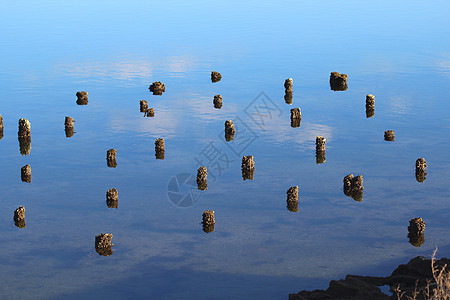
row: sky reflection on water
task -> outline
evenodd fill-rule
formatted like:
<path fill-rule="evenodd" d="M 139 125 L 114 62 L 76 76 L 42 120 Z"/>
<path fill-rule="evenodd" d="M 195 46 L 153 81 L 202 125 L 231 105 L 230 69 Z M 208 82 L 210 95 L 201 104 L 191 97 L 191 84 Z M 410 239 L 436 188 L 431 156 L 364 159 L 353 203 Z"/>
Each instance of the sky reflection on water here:
<path fill-rule="evenodd" d="M 23 298 L 92 298 L 96 296 L 212 299 L 231 298 L 283 298 L 302 289 L 325 288 L 329 280 L 343 278 L 347 273 L 385 276 L 398 265 L 417 255 L 429 256 L 437 244 L 440 256 L 449 256 L 448 221 L 450 127 L 449 102 L 446 98 L 449 76 L 449 30 L 446 24 L 449 5 L 446 1 L 416 2 L 401 1 L 364 4 L 354 0 L 346 3 L 300 3 L 293 1 L 278 3 L 226 3 L 169 1 L 158 7 L 142 1 L 116 2 L 86 2 L 21 1 L 5 3 L 0 25 L 3 44 L 0 113 L 4 120 L 4 137 L 0 140 L 2 207 L 0 214 L 1 296 L 12 300 L 20 287 Z M 168 182 L 179 173 L 194 174 L 198 168 L 196 159 L 209 144 L 226 154 L 231 161 L 213 181 L 214 168 L 208 168 L 208 187 L 192 207 L 178 208 L 167 196 Z M 241 146 L 237 137 L 227 144 L 224 135 L 224 120 L 239 120 L 254 134 L 251 143 Z M 247 107 L 262 93 L 275 104 L 278 112 L 258 125 Z M 364 198 L 358 203 L 342 193 L 342 178 L 351 173 L 364 175 Z M 426 221 L 425 242 L 420 248 L 409 244 L 407 228 L 410 218 L 421 216 Z M 31 121 L 31 148 L 28 155 L 20 155 L 16 121 L 23 117 Z M 113 255 L 104 258 L 95 252 L 94 237 L 101 233 L 113 233 Z M 334 71 L 348 74 L 348 91 L 331 92 L 328 77 Z M 241 155 L 254 155 L 255 167 L 254 180 L 241 180 Z M 299 185 L 298 213 L 286 210 L 286 189 Z M 313 141 L 318 135 L 326 137 L 326 162 L 317 165 Z M 425 157 L 429 167 L 425 182 L 416 182 L 413 165 L 418 157 Z M 207 234 L 202 231 L 201 216 L 206 209 L 215 210 L 215 230 Z M 116 187 L 120 202 L 117 209 L 109 209 L 105 203 L 105 191 Z M 26 209 L 26 229 L 15 227 L 13 210 L 23 205 Z M 283 80 L 293 77 L 293 105 L 285 104 Z M 365 95 L 375 94 L 375 116 L 366 119 Z M 154 140 L 165 138 L 165 160 L 155 159 Z M 290 127 L 290 108 L 301 107 L 301 127 Z M 112 148 L 117 150 L 117 168 L 107 168 L 104 153 Z M 63 117 L 74 117 L 76 134 L 66 139 Z M 151 95 L 147 87 L 156 80 L 167 85 L 162 96 Z M 139 100 L 147 100 L 156 116 L 145 118 L 139 110 Z M 32 167 L 32 183 L 21 182 L 20 168 L 28 164 Z M 75 92 L 88 91 L 89 105 L 77 106 Z M 383 132 L 395 129 L 395 142 L 384 142 Z M 220 110 L 213 107 L 213 96 L 221 94 L 224 102 Z M 222 73 L 221 82 L 211 83 L 211 70 Z"/>

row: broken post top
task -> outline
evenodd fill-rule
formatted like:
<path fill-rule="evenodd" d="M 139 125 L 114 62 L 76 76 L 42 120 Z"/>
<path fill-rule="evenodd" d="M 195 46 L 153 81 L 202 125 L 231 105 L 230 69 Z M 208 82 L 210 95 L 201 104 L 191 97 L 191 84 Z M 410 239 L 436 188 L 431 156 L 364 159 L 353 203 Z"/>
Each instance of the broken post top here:
<path fill-rule="evenodd" d="M 371 106 L 373 106 L 375 102 L 375 96 L 372 94 L 367 94 L 366 97 L 366 105 Z"/>
<path fill-rule="evenodd" d="M 65 126 L 68 127 L 73 127 L 73 122 L 76 122 L 73 119 L 73 118 L 66 116 L 65 117 Z"/>
<path fill-rule="evenodd" d="M 293 108 L 290 110 L 291 114 L 291 119 L 301 119 L 301 112 L 300 108 Z"/>
<path fill-rule="evenodd" d="M 286 78 L 284 85 L 285 89 L 285 93 L 290 93 L 292 92 L 293 84 L 293 80 L 292 78 L 288 78 L 287 80 Z"/>
<path fill-rule="evenodd" d="M 29 121 L 27 119 L 21 118 L 18 122 L 18 133 L 19 137 L 26 137 L 30 136 L 31 132 L 31 125 Z"/>
<path fill-rule="evenodd" d="M 220 81 L 222 77 L 220 73 L 215 71 L 212 71 L 211 74 L 211 81 L 214 83 Z"/>
<path fill-rule="evenodd" d="M 88 93 L 84 91 L 80 91 L 76 93 L 77 99 L 76 103 L 79 105 L 87 105 L 88 103 Z"/>
<path fill-rule="evenodd" d="M 416 169 L 416 171 L 418 171 L 425 172 L 426 168 L 428 167 L 426 162 L 424 158 L 418 158 L 416 161 L 415 165 Z"/>
<path fill-rule="evenodd" d="M 330 77 L 330 86 L 331 90 L 338 91 L 343 91 L 347 90 L 347 83 L 348 75 L 346 74 L 341 74 L 338 72 L 331 72 Z"/>
<path fill-rule="evenodd" d="M 162 84 L 162 82 L 158 81 L 153 83 L 149 86 L 149 90 L 155 95 L 162 95 L 163 92 L 165 92 L 165 84 Z"/>
<path fill-rule="evenodd" d="M 253 160 L 253 156 L 243 156 L 242 161 L 241 169 L 246 170 L 254 169 L 255 164 Z"/>
<path fill-rule="evenodd" d="M 163 138 L 159 138 L 155 140 L 155 147 L 157 148 L 164 149 L 165 146 L 165 142 Z"/>
<path fill-rule="evenodd" d="M 423 218 L 417 217 L 419 218 L 414 218 L 409 221 L 410 225 L 408 227 L 409 236 L 413 235 L 417 236 L 418 235 L 422 235 L 424 232 L 425 226 L 425 222 L 421 219 Z"/>

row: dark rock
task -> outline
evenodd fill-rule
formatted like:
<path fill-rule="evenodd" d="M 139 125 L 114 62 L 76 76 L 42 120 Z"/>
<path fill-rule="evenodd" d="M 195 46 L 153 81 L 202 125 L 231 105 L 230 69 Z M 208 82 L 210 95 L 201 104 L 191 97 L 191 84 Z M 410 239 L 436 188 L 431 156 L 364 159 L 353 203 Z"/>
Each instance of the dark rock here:
<path fill-rule="evenodd" d="M 304 300 L 321 299 L 375 299 L 432 299 L 426 296 L 426 286 L 430 285 L 432 290 L 436 283 L 432 272 L 432 263 L 430 259 L 419 256 L 414 258 L 404 265 L 400 265 L 394 270 L 390 276 L 384 277 L 363 276 L 347 275 L 344 280 L 335 281 L 331 281 L 327 290 L 302 291 L 297 294 L 290 294 L 289 299 L 296 300 L 300 299 Z M 434 267 L 439 273 L 442 269 L 444 274 L 448 274 L 448 267 L 450 264 L 450 260 L 446 258 L 438 260 L 434 260 Z M 383 293 L 377 286 L 383 286 L 388 284 L 393 295 L 389 296 Z M 403 296 L 398 295 L 396 289 L 400 289 Z M 413 298 L 415 290 L 418 294 Z"/>
<path fill-rule="evenodd" d="M 142 112 L 142 113 L 147 111 L 148 107 L 148 102 L 145 100 L 140 100 L 140 112 Z"/>
<path fill-rule="evenodd" d="M 286 193 L 287 193 L 287 209 L 292 212 L 298 212 L 298 186 L 294 186 L 289 188 Z"/>
<path fill-rule="evenodd" d="M 18 228 L 24 228 L 26 227 L 25 220 L 25 209 L 23 206 L 19 206 L 14 212 L 14 217 L 13 217 L 15 224 Z"/>
<path fill-rule="evenodd" d="M 211 80 L 213 83 L 218 82 L 220 81 L 222 77 L 220 73 L 218 72 L 212 71 L 211 74 Z"/>
<path fill-rule="evenodd" d="M 77 98 L 77 102 L 75 102 L 79 105 L 87 105 L 88 103 L 88 93 L 84 91 L 80 91 L 76 93 Z"/>
<path fill-rule="evenodd" d="M 21 168 L 21 178 L 22 182 L 32 183 L 31 182 L 31 167 L 30 165 L 26 165 Z"/>
<path fill-rule="evenodd" d="M 102 233 L 99 235 L 95 236 L 95 248 L 98 254 L 104 256 L 109 256 L 113 254 L 112 246 L 115 245 L 111 243 L 112 238 L 112 234 L 106 234 Z"/>
<path fill-rule="evenodd" d="M 344 91 L 348 89 L 347 83 L 348 75 L 346 74 L 340 74 L 337 72 L 331 72 L 330 77 L 330 86 L 331 90 L 336 91 Z"/>
<path fill-rule="evenodd" d="M 24 137 L 20 137 L 18 138 L 19 142 L 19 146 L 20 152 L 22 156 L 26 156 L 26 155 L 30 154 L 31 150 L 31 138 L 30 136 L 26 136 Z"/>
<path fill-rule="evenodd" d="M 221 109 L 222 107 L 222 96 L 220 95 L 215 95 L 213 101 L 214 107 L 217 109 Z"/>
<path fill-rule="evenodd" d="M 118 192 L 116 188 L 112 188 L 112 189 L 107 190 L 106 195 L 106 199 L 107 207 L 110 208 L 118 208 Z"/>
<path fill-rule="evenodd" d="M 200 167 L 198 170 L 196 179 L 199 191 L 200 190 L 207 190 L 207 168 L 205 167 Z"/>
<path fill-rule="evenodd" d="M 384 132 L 384 139 L 387 141 L 394 141 L 395 136 L 395 132 L 392 130 L 388 130 Z"/>
<path fill-rule="evenodd" d="M 116 168 L 117 166 L 116 158 L 117 150 L 113 149 L 109 149 L 108 151 L 107 149 L 107 157 L 106 155 L 107 162 L 107 166 L 111 168 Z"/>
<path fill-rule="evenodd" d="M 163 92 L 165 92 L 165 84 L 163 84 L 159 81 L 152 83 L 149 88 L 152 93 L 153 91 L 153 95 L 162 95 Z"/>
<path fill-rule="evenodd" d="M 345 176 L 343 181 L 344 185 L 344 194 L 348 196 L 353 198 L 356 201 L 362 201 L 363 191 L 364 187 L 363 186 L 363 179 L 362 175 L 359 175 L 353 178 L 353 174 L 348 174 L 350 175 Z"/>

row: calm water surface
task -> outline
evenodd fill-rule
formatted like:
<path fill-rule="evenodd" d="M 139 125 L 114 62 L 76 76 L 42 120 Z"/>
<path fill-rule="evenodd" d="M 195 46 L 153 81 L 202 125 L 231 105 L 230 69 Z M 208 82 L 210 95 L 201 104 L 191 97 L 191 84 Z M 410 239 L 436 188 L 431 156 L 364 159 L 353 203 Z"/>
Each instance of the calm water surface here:
<path fill-rule="evenodd" d="M 364 4 L 360 1 L 280 2 L 229 2 L 192 1 L 188 2 L 104 1 L 3 1 L 0 23 L 1 46 L 0 93 L 0 113 L 4 119 L 4 135 L 0 142 L 1 171 L 0 250 L 0 292 L 3 299 L 75 299 L 79 298 L 230 299 L 286 299 L 288 294 L 305 289 L 326 288 L 329 280 L 353 274 L 386 276 L 400 263 L 418 255 L 429 256 L 438 245 L 438 256 L 450 256 L 449 209 L 450 126 L 448 89 L 450 78 L 450 31 L 447 23 L 450 5 L 447 1 L 381 1 Z M 200 161 L 209 168 L 207 191 L 198 191 L 187 183 L 181 186 L 178 194 L 192 202 L 174 205 L 174 178 L 196 173 Z M 364 176 L 364 196 L 360 203 L 343 194 L 342 177 L 351 173 Z M 426 221 L 425 242 L 420 248 L 410 244 L 407 235 L 408 220 L 420 216 Z M 20 155 L 16 124 L 21 117 L 31 121 L 31 150 L 29 155 Z M 113 255 L 107 257 L 96 254 L 93 237 L 101 233 L 113 233 Z M 333 71 L 349 74 L 348 91 L 330 91 L 329 74 Z M 242 180 L 240 166 L 242 155 L 254 155 L 255 165 L 254 180 Z M 286 189 L 299 185 L 299 212 L 286 210 Z M 202 231 L 201 214 L 208 209 L 216 211 L 215 231 L 207 234 Z M 416 182 L 413 163 L 421 156 L 428 161 L 428 175 L 423 183 Z M 317 135 L 326 137 L 326 163 L 316 164 L 314 142 Z M 26 208 L 26 229 L 15 227 L 12 214 L 19 205 Z M 234 142 L 224 142 L 224 121 L 235 120 L 237 132 Z M 105 190 L 115 187 L 119 192 L 118 209 L 106 207 Z M 294 78 L 293 105 L 284 103 L 284 79 Z M 374 118 L 365 118 L 365 95 L 371 93 L 376 96 Z M 139 111 L 139 100 L 146 99 L 155 110 L 155 118 L 146 118 Z M 155 159 L 154 139 L 165 138 L 165 160 Z M 153 81 L 162 81 L 167 87 L 163 96 L 152 95 L 147 88 Z M 67 139 L 64 130 L 64 116 L 74 117 L 76 134 Z M 290 108 L 301 107 L 301 127 L 290 127 Z M 105 157 L 109 148 L 117 149 L 117 168 L 107 168 Z M 21 182 L 20 167 L 31 164 L 32 183 Z M 75 92 L 88 91 L 89 105 L 77 106 Z M 212 101 L 215 94 L 223 95 L 223 108 L 215 110 Z M 395 142 L 383 141 L 384 130 L 395 130 Z M 211 84 L 210 72 L 214 70 L 222 73 L 222 81 Z"/>

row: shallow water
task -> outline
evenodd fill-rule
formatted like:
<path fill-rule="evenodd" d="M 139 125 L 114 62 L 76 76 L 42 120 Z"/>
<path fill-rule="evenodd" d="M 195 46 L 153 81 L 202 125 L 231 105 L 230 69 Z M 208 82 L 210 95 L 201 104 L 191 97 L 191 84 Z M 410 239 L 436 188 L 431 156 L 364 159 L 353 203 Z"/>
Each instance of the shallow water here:
<path fill-rule="evenodd" d="M 300 3 L 291 0 L 280 3 L 176 1 L 154 4 L 144 2 L 24 1 L 3 3 L 0 24 L 2 38 L 0 112 L 4 119 L 4 135 L 0 142 L 1 171 L 0 252 L 0 292 L 5 299 L 26 298 L 112 298 L 207 299 L 238 298 L 286 299 L 288 294 L 305 289 L 326 288 L 329 280 L 353 274 L 386 276 L 399 264 L 417 255 L 429 256 L 438 245 L 438 256 L 450 256 L 448 170 L 450 166 L 450 126 L 448 88 L 450 69 L 448 14 L 450 6 L 446 1 L 416 2 L 409 1 Z M 193 189 L 190 181 L 180 187 L 181 203 L 173 198 L 176 180 L 196 175 L 199 160 L 208 167 L 208 190 Z M 342 192 L 342 179 L 349 173 L 364 176 L 364 199 L 358 203 Z M 410 244 L 406 233 L 410 218 L 421 216 L 426 221 L 425 242 L 420 248 Z M 31 149 L 29 155 L 20 155 L 16 124 L 21 117 L 31 121 Z M 113 255 L 106 257 L 96 254 L 93 238 L 101 233 L 113 233 Z M 330 91 L 329 74 L 333 71 L 349 74 L 347 91 Z M 254 155 L 255 166 L 254 180 L 242 180 L 240 166 L 243 155 Z M 299 212 L 286 210 L 286 189 L 299 185 Z M 327 138 L 325 163 L 316 164 L 314 142 L 317 135 Z M 206 209 L 215 210 L 215 231 L 207 234 L 202 231 L 201 216 Z M 429 166 L 425 182 L 417 182 L 414 175 L 414 162 L 424 156 Z M 19 205 L 26 208 L 26 229 L 15 227 L 12 213 Z M 232 143 L 224 141 L 224 120 L 234 120 L 237 133 Z M 118 209 L 107 208 L 105 194 L 113 186 L 119 193 Z M 293 78 L 293 105 L 285 104 L 283 83 L 289 76 Z M 366 119 L 365 94 L 375 94 L 375 116 Z M 290 108 L 301 107 L 302 115 L 300 127 L 290 127 Z M 155 159 L 154 140 L 165 138 L 165 160 Z M 155 111 L 155 117 L 145 117 L 139 111 L 139 101 L 145 99 Z M 161 80 L 167 87 L 162 96 L 152 95 L 147 86 Z M 65 138 L 64 116 L 75 118 L 74 136 Z M 107 168 L 106 150 L 117 149 L 117 168 Z M 21 182 L 20 167 L 31 164 L 32 183 Z M 82 106 L 76 104 L 76 91 L 88 91 L 90 104 Z M 383 141 L 384 130 L 395 130 L 395 142 Z M 211 84 L 210 71 L 220 71 L 223 80 Z M 222 94 L 223 108 L 214 109 L 213 96 Z"/>

